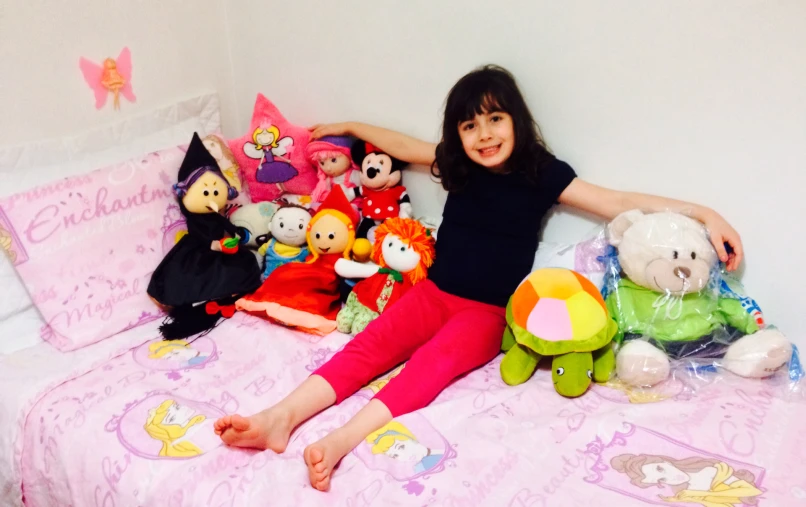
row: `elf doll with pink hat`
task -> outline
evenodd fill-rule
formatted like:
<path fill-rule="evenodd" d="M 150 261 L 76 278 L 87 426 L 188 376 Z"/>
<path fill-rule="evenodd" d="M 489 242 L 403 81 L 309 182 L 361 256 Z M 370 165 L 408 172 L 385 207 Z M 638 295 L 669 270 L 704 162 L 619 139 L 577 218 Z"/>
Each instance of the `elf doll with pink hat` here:
<path fill-rule="evenodd" d="M 306 155 L 308 159 L 318 170 L 318 182 L 311 196 L 313 203 L 321 203 L 326 199 L 334 186 L 339 185 L 349 201 L 354 201 L 357 197 L 356 189 L 360 184 L 360 169 L 353 161 L 351 155 L 351 139 L 347 136 L 326 136 L 311 142 L 306 147 Z"/>

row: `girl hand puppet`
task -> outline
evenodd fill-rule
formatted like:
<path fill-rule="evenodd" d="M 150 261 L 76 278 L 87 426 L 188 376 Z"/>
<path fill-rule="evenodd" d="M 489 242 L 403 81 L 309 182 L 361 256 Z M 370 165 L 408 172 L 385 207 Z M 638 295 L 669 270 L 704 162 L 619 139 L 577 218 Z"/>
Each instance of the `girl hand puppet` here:
<path fill-rule="evenodd" d="M 275 268 L 256 292 L 236 301 L 236 308 L 264 317 L 283 325 L 316 335 L 326 335 L 336 329 L 336 320 L 341 304 L 339 294 L 339 277 L 335 269 L 335 263 L 340 259 L 349 259 L 355 240 L 355 233 L 359 218 L 357 213 L 350 204 L 340 186 L 335 186 L 308 225 L 306 235 L 310 257 L 303 263 L 288 263 Z"/>

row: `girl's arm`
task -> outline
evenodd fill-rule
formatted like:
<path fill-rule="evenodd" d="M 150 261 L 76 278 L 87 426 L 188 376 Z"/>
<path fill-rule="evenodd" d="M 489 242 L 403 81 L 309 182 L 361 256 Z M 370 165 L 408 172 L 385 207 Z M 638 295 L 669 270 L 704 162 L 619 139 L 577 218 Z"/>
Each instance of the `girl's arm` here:
<path fill-rule="evenodd" d="M 356 122 L 344 122 L 346 123 L 323 124 L 316 125 L 310 128 L 314 140 L 325 136 L 340 135 L 351 135 L 376 146 L 391 156 L 407 163 L 427 166 L 431 166 L 435 159 L 436 144 L 431 143 L 414 138 L 398 132 L 367 124 Z"/>
<path fill-rule="evenodd" d="M 727 263 L 727 270 L 734 271 L 743 259 L 743 248 L 740 236 L 726 220 L 712 209 L 692 203 L 646 194 L 619 191 L 597 186 L 577 178 L 560 195 L 559 202 L 600 216 L 611 220 L 621 213 L 633 209 L 638 209 L 646 213 L 671 211 L 683 214 L 702 222 L 708 229 L 712 243 L 716 250 L 721 261 Z M 727 253 L 724 243 L 728 243 L 733 250 L 732 255 Z"/>

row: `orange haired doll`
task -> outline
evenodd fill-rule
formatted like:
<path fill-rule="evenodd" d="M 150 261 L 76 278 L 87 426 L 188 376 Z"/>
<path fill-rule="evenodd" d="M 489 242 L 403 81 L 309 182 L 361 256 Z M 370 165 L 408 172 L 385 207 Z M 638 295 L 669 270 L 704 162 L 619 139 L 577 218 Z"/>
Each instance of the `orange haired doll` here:
<path fill-rule="evenodd" d="M 360 265 L 348 260 L 339 260 L 336 264 L 336 272 L 346 278 L 360 277 L 365 279 L 357 283 L 347 300 L 346 306 L 337 314 L 338 331 L 345 333 L 357 334 L 364 330 L 369 323 L 376 318 L 415 284 L 425 279 L 434 259 L 434 242 L 429 231 L 421 224 L 415 220 L 402 218 L 389 218 L 380 225 L 376 231 L 372 254 L 372 259 L 378 265 Z"/>
<path fill-rule="evenodd" d="M 335 265 L 339 259 L 348 260 L 355 242 L 355 232 L 359 217 L 348 201 L 343 191 L 337 185 L 319 208 L 307 227 L 306 238 L 311 254 L 305 263 L 290 263 L 277 267 L 255 293 L 240 299 L 235 303 L 237 309 L 264 316 L 278 323 L 317 335 L 325 335 L 336 329 L 336 318 L 340 309 L 339 276 L 336 272 Z"/>

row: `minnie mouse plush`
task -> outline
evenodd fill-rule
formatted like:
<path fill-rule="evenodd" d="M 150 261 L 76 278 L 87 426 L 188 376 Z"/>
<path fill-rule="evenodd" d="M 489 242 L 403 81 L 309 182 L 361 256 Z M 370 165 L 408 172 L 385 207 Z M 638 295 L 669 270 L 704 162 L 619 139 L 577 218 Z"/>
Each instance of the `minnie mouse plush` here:
<path fill-rule="evenodd" d="M 363 218 L 357 231 L 357 238 L 367 238 L 371 229 L 380 224 L 386 219 L 394 217 L 405 218 L 412 218 L 412 207 L 405 187 L 399 185 L 402 176 L 401 169 L 407 165 L 403 162 L 394 158 L 369 143 L 359 140 L 352 144 L 351 155 L 353 160 L 361 169 L 360 181 L 362 186 L 356 191 L 357 197 L 362 197 L 361 208 Z"/>

